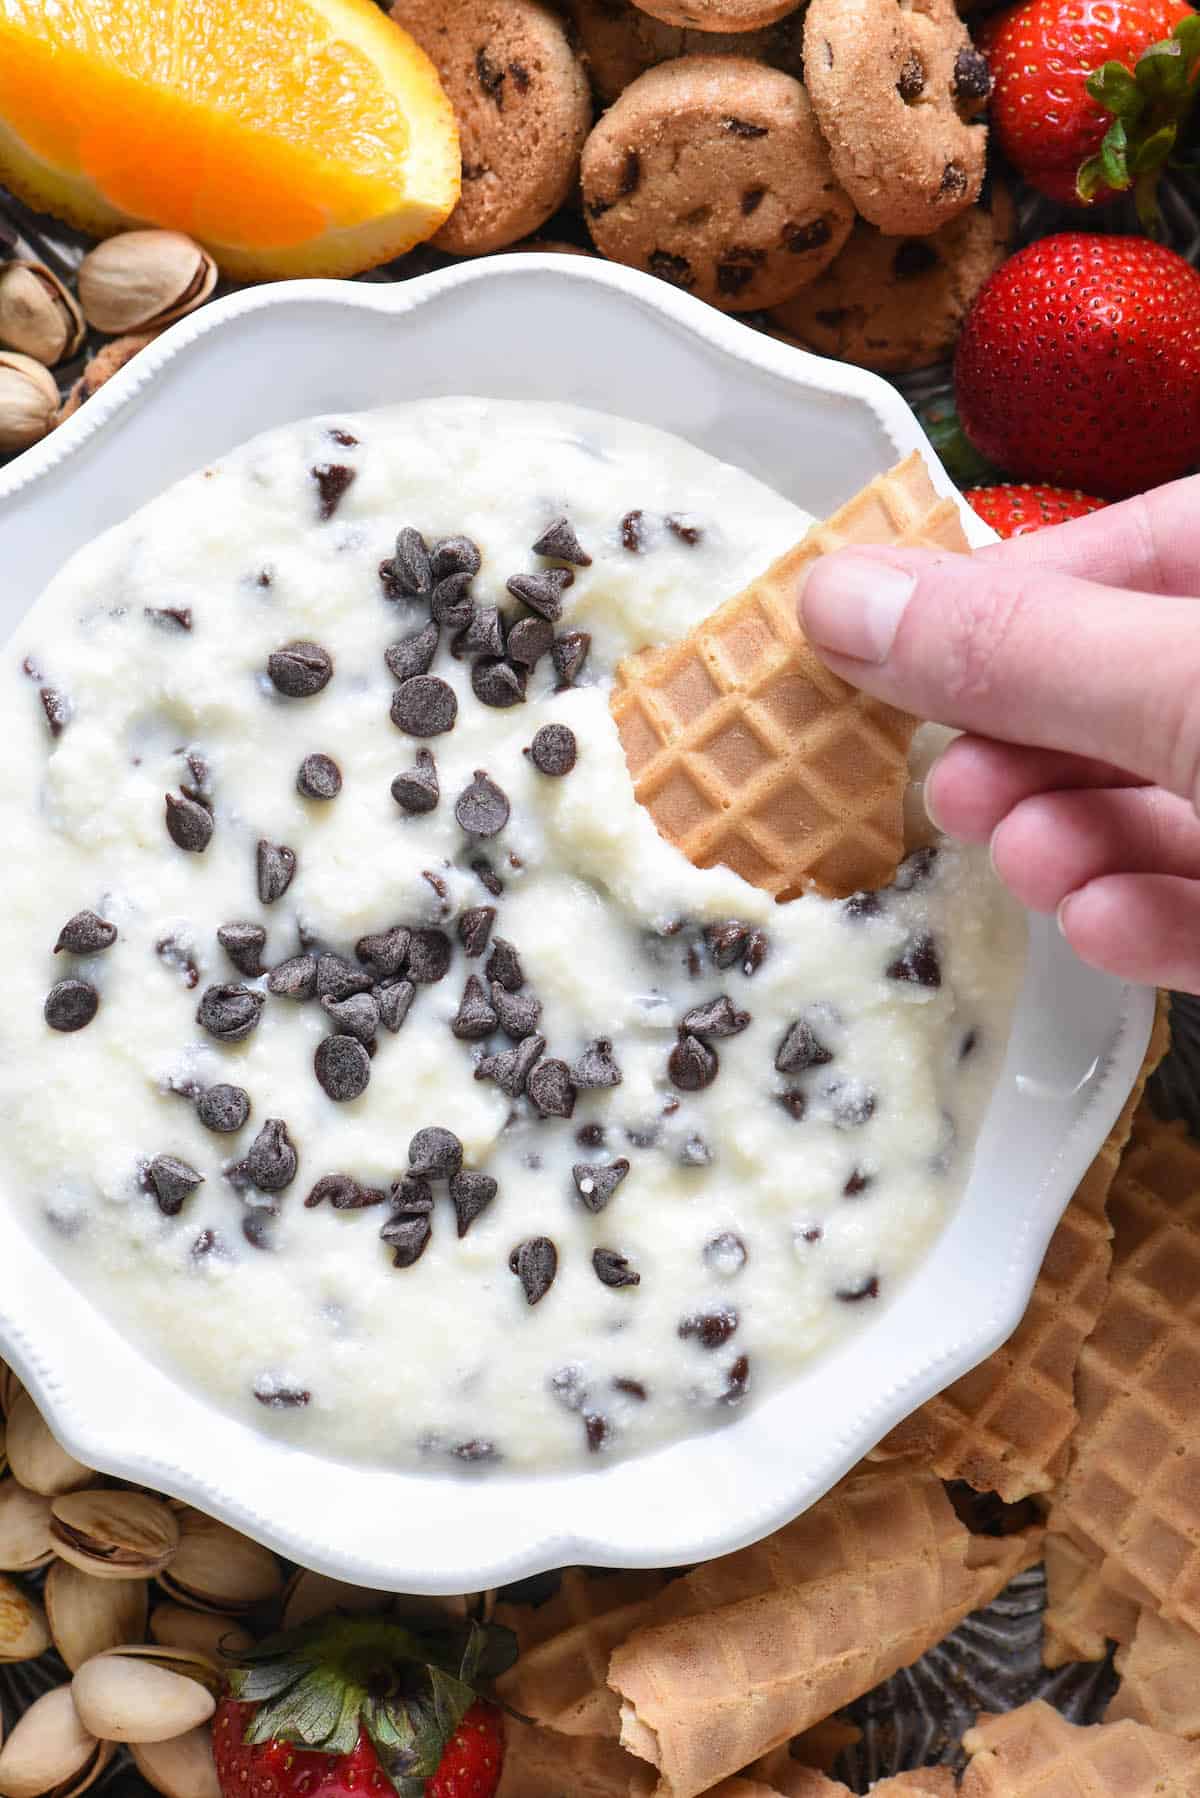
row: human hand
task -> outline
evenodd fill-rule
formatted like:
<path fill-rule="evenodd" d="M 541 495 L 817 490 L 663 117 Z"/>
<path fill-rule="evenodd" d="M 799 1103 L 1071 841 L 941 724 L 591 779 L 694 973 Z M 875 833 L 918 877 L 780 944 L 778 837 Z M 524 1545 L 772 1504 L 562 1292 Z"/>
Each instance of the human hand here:
<path fill-rule="evenodd" d="M 884 548 L 845 550 L 816 564 L 799 599 L 801 626 L 824 660 L 846 680 L 887 702 L 967 732 L 947 748 L 926 780 L 926 804 L 937 827 L 964 840 L 990 843 L 995 871 L 1021 902 L 1035 911 L 1056 912 L 1062 931 L 1081 960 L 1126 979 L 1200 993 L 1200 475 L 1059 527 L 986 548 L 967 558 Z"/>

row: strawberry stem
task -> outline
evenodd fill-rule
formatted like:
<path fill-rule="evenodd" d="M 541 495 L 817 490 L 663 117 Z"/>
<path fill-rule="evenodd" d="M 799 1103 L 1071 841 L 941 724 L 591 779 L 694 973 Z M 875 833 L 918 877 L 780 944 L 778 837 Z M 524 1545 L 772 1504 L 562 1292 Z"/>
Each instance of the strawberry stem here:
<path fill-rule="evenodd" d="M 1157 197 L 1158 180 L 1163 168 L 1187 166 L 1194 159 L 1194 149 L 1179 150 L 1193 141 L 1193 130 L 1200 112 L 1196 104 L 1200 88 L 1200 14 L 1177 22 L 1169 37 L 1146 48 L 1132 71 L 1115 59 L 1107 62 L 1087 79 L 1088 94 L 1113 117 L 1098 153 L 1085 161 L 1077 176 L 1077 194 L 1088 205 L 1106 193 L 1133 190 L 1141 227 L 1152 237 L 1163 236 L 1163 223 Z"/>

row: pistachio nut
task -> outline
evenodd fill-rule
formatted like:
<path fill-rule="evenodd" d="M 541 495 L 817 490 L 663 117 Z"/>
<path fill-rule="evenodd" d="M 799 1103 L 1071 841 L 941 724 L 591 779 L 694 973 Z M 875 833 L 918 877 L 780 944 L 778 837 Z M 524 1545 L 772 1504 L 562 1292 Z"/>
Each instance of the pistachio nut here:
<path fill-rule="evenodd" d="M 50 1535 L 54 1553 L 94 1577 L 109 1579 L 153 1578 L 167 1566 L 179 1543 L 179 1527 L 175 1515 L 163 1501 L 137 1491 L 92 1489 L 63 1495 L 51 1501 Z"/>
<path fill-rule="evenodd" d="M 21 1572 L 30 1571 L 48 1563 L 54 1557 L 55 1547 L 50 1535 L 51 1501 L 42 1496 L 28 1492 L 11 1476 L 0 1482 L 0 1570 Z"/>
<path fill-rule="evenodd" d="M 58 419 L 59 424 L 71 416 L 129 361 L 158 334 L 152 331 L 125 335 L 107 342 L 88 360 L 80 377 L 73 383 L 61 408 Z"/>
<path fill-rule="evenodd" d="M 166 1798 L 220 1798 L 221 1791 L 214 1763 L 210 1731 L 207 1727 L 199 1727 L 172 1739 L 157 1743 L 130 1743 L 130 1751 L 135 1764 L 145 1780 Z"/>
<path fill-rule="evenodd" d="M 50 1646 L 50 1634 L 46 1615 L 39 1603 L 11 1580 L 0 1576 L 0 1662 L 19 1662 L 36 1658 Z"/>
<path fill-rule="evenodd" d="M 49 371 L 38 361 L 16 351 L 0 350 L 0 453 L 15 452 L 29 447 L 48 434 L 56 422 L 59 400 L 57 385 Z"/>
<path fill-rule="evenodd" d="M 0 345 L 26 354 L 50 367 L 74 355 L 82 342 L 85 329 L 83 315 L 76 300 L 53 271 L 38 262 L 15 260 L 0 265 Z"/>
<path fill-rule="evenodd" d="M 386 1612 L 391 1606 L 391 1596 L 387 1593 L 347 1584 L 311 1571 L 299 1570 L 288 1583 L 285 1592 L 281 1628 L 290 1630 L 335 1610 L 357 1614 Z"/>
<path fill-rule="evenodd" d="M 270 1551 L 226 1525 L 189 1506 L 176 1514 L 180 1532 L 179 1545 L 159 1583 L 167 1596 L 184 1605 L 223 1612 L 239 1612 L 278 1595 L 284 1582 L 281 1568 Z"/>
<path fill-rule="evenodd" d="M 116 1649 L 92 1658 L 76 1671 L 71 1688 L 77 1712 L 85 1728 L 101 1740 L 125 1742 L 162 1742 L 204 1724 L 213 1715 L 221 1677 L 212 1662 L 184 1651 Z"/>
<path fill-rule="evenodd" d="M 253 1648 L 256 1639 L 234 1618 L 225 1614 L 196 1610 L 170 1602 L 157 1605 L 151 1613 L 149 1627 L 152 1641 L 162 1646 L 187 1649 L 208 1657 L 218 1664 L 223 1656 L 238 1656 Z"/>
<path fill-rule="evenodd" d="M 99 331 L 115 335 L 159 327 L 191 311 L 209 297 L 217 281 L 216 264 L 198 244 L 179 232 L 160 230 L 134 230 L 105 239 L 84 257 L 78 272 L 79 299 L 88 322 Z"/>
<path fill-rule="evenodd" d="M 146 1632 L 148 1605 L 148 1581 L 141 1579 L 100 1579 L 63 1560 L 55 1560 L 47 1574 L 43 1594 L 50 1631 L 55 1647 L 68 1668 L 74 1672 L 86 1661 L 108 1649 L 142 1641 Z"/>
<path fill-rule="evenodd" d="M 91 1785 L 111 1760 L 114 1750 L 110 1744 L 100 1742 L 83 1726 L 75 1707 L 70 1686 L 64 1685 L 43 1694 L 20 1716 L 0 1753 L 0 1798 L 40 1798 L 51 1793 L 56 1798 L 73 1798 Z"/>
<path fill-rule="evenodd" d="M 50 1497 L 86 1486 L 95 1478 L 93 1471 L 76 1460 L 58 1443 L 29 1394 L 23 1391 L 17 1398 L 7 1419 L 7 1451 L 9 1464 L 15 1478 L 28 1490 Z"/>

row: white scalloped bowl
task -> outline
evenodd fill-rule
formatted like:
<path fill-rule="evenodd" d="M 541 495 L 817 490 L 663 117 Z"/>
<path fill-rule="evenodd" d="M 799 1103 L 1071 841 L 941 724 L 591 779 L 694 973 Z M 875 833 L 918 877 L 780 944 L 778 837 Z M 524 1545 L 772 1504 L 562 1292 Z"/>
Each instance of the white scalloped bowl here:
<path fill-rule="evenodd" d="M 484 1588 L 559 1564 L 670 1565 L 716 1556 L 764 1535 L 813 1502 L 903 1416 L 991 1352 L 1019 1322 L 1051 1231 L 1127 1094 L 1148 1040 L 1154 996 L 1083 969 L 1048 921 L 1035 919 L 1015 1026 L 964 1199 L 924 1263 L 873 1322 L 775 1395 L 749 1406 L 724 1427 L 633 1459 L 575 1474 L 452 1476 L 352 1467 L 292 1449 L 233 1420 L 161 1369 L 94 1310 L 18 1226 L 6 1231 L 0 1299 L 0 1345 L 69 1449 L 87 1464 L 189 1500 L 302 1563 L 353 1583 L 431 1594 Z M 0 474 L 5 635 L 70 553 L 188 471 L 265 428 L 313 415 L 445 393 L 569 400 L 661 426 L 750 471 L 820 516 L 913 448 L 926 452 L 941 491 L 954 492 L 905 403 L 880 378 L 782 346 L 641 275 L 583 258 L 513 256 L 468 264 L 397 286 L 312 281 L 250 290 L 214 304 L 174 326 L 63 427 Z M 992 535 L 964 506 L 967 534 L 978 544 Z"/>

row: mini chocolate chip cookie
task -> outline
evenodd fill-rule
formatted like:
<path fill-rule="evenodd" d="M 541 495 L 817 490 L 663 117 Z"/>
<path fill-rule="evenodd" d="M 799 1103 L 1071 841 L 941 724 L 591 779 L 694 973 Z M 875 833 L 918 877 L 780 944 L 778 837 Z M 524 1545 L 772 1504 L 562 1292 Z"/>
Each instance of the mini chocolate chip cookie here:
<path fill-rule="evenodd" d="M 771 24 L 796 9 L 796 0 L 636 0 L 642 9 L 650 15 L 667 23 L 683 27 L 691 27 L 704 32 L 748 32 Z"/>
<path fill-rule="evenodd" d="M 838 252 L 853 226 L 853 206 L 835 179 L 804 87 L 788 75 L 743 58 L 687 56 L 665 63 L 639 77 L 601 119 L 587 140 L 581 160 L 585 215 L 598 248 L 609 257 L 644 270 L 724 310 L 738 312 L 776 305 L 814 279 Z"/>
<path fill-rule="evenodd" d="M 812 351 L 880 371 L 901 372 L 924 368 L 948 358 L 966 314 L 986 279 L 1009 252 L 1014 232 L 1014 208 L 1007 190 L 990 183 L 980 203 L 928 236 L 887 238 L 860 219 L 836 261 L 797 296 L 770 311 L 771 322 L 789 339 Z"/>
<path fill-rule="evenodd" d="M 805 77 L 820 126 L 828 141 L 834 173 L 864 217 L 887 235 L 927 235 L 974 204 L 984 176 L 987 130 L 978 117 L 991 91 L 986 59 L 974 47 L 952 0 L 922 0 L 919 7 L 902 0 L 811 0 L 805 20 Z"/>
<path fill-rule="evenodd" d="M 756 31 L 714 32 L 668 24 L 628 0 L 567 0 L 569 13 L 597 98 L 605 105 L 611 104 L 636 78 L 658 64 L 686 54 L 737 55 L 758 59 L 803 79 L 803 9 L 791 10 L 774 25 Z"/>
<path fill-rule="evenodd" d="M 456 255 L 477 255 L 509 245 L 535 231 L 565 202 L 575 179 L 580 151 L 591 120 L 591 100 L 586 76 L 559 19 L 539 0 L 395 0 L 391 15 L 410 32 L 434 62 L 456 113 L 462 145 L 462 189 L 459 204 L 433 240 L 436 247 Z"/>

